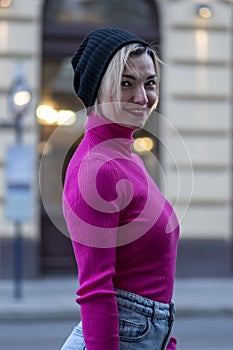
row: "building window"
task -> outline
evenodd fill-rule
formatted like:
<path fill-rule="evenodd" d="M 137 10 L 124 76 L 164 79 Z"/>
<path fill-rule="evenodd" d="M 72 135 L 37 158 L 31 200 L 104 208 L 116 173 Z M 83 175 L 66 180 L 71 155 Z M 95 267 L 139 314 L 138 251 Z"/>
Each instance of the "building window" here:
<path fill-rule="evenodd" d="M 139 26 L 148 24 L 148 19 L 151 19 L 152 15 L 150 2 L 142 0 L 91 0 L 65 0 L 67 1 L 47 0 L 46 14 L 46 20 L 57 22 L 63 24 L 67 23 L 92 24 L 103 24 L 109 25 L 116 24 L 120 26 L 127 24 L 136 24 Z"/>

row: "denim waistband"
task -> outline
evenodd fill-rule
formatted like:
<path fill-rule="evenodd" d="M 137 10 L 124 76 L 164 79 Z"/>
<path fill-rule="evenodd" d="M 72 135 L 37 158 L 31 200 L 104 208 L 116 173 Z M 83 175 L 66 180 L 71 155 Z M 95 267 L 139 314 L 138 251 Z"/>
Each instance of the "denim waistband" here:
<path fill-rule="evenodd" d="M 145 315 L 149 317 L 153 320 L 158 319 L 168 319 L 168 321 L 172 323 L 174 319 L 175 315 L 175 309 L 173 303 L 163 303 L 155 301 L 133 293 L 116 288 L 117 296 L 116 294 L 117 301 L 117 305 L 120 307 L 127 308 L 131 310 Z"/>

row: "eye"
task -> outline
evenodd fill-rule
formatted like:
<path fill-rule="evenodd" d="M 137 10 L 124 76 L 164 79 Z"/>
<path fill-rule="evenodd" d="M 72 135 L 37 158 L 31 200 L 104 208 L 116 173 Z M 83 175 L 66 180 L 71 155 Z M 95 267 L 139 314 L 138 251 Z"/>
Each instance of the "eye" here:
<path fill-rule="evenodd" d="M 146 82 L 146 86 L 152 87 L 156 86 L 157 83 L 156 80 L 150 80 Z"/>
<path fill-rule="evenodd" d="M 121 82 L 121 87 L 126 87 L 131 86 L 131 83 L 127 80 L 125 80 Z"/>

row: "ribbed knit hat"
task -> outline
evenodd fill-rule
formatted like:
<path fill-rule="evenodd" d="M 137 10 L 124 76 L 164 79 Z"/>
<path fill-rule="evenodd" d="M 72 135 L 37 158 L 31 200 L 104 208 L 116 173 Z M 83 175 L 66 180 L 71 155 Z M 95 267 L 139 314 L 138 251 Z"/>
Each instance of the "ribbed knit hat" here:
<path fill-rule="evenodd" d="M 101 28 L 103 29 L 98 29 L 88 34 L 84 39 L 72 57 L 72 64 L 74 71 L 74 78 L 73 82 L 75 91 L 77 95 L 83 102 L 86 108 L 90 107 L 94 104 L 103 76 L 112 58 L 118 50 L 127 45 L 133 43 L 139 43 L 144 46 L 150 46 L 144 40 L 125 30 L 116 28 Z"/>

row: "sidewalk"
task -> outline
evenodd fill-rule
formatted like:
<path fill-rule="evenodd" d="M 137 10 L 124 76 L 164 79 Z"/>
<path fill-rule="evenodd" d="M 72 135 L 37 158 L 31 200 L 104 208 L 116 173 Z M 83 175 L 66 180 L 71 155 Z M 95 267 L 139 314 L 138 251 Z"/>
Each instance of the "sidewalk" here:
<path fill-rule="evenodd" d="M 29 320 L 69 319 L 80 320 L 79 307 L 75 301 L 75 291 L 77 288 L 77 279 L 74 277 L 49 277 L 23 281 L 22 286 L 22 298 L 18 299 L 14 298 L 14 286 L 13 281 L 7 280 L 0 280 L 0 321 Z M 177 317 L 216 316 L 220 314 L 233 317 L 233 278 L 218 278 L 214 279 L 206 278 L 177 279 L 175 285 L 174 301 L 176 305 Z"/>

